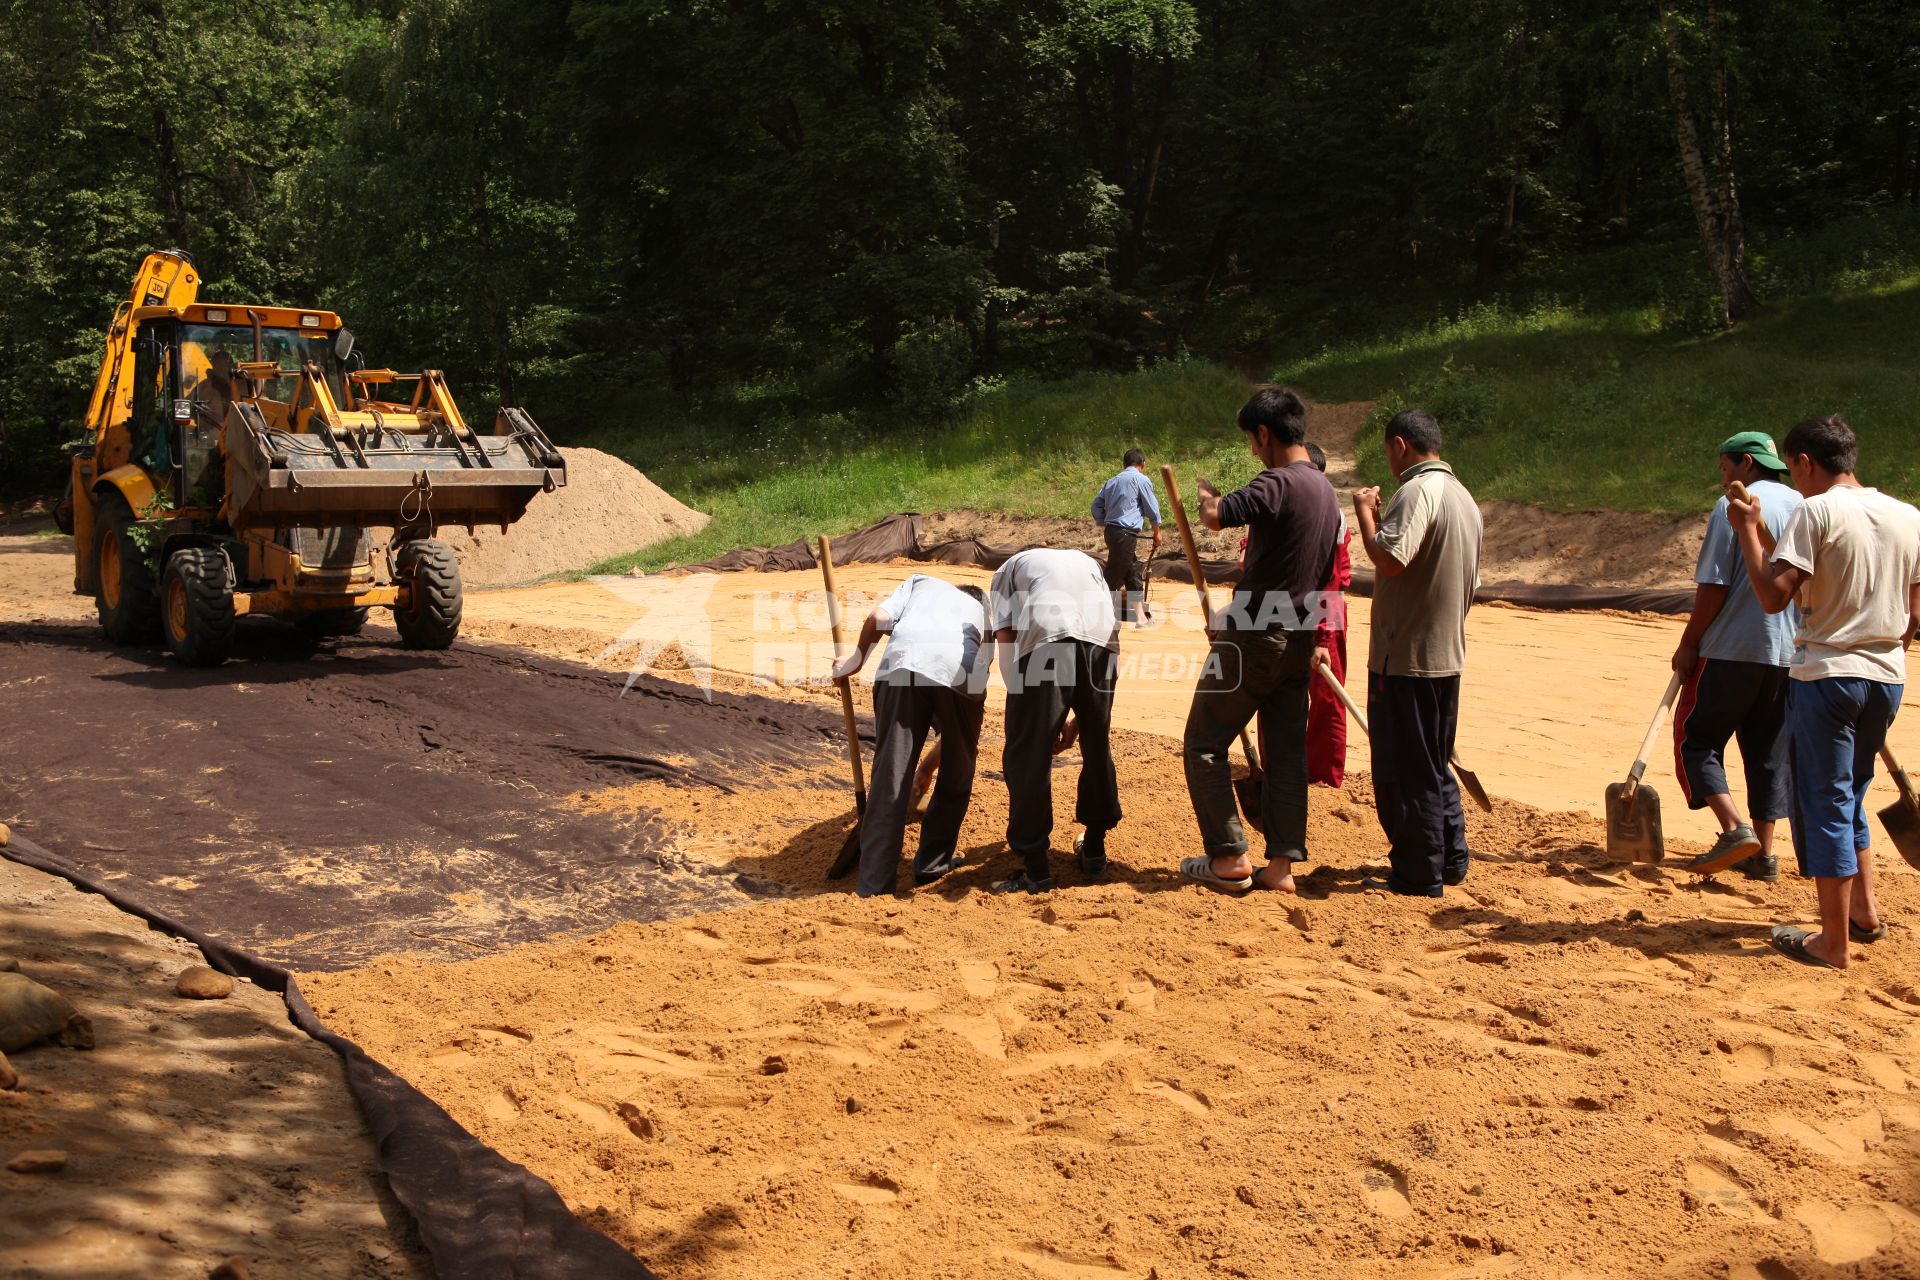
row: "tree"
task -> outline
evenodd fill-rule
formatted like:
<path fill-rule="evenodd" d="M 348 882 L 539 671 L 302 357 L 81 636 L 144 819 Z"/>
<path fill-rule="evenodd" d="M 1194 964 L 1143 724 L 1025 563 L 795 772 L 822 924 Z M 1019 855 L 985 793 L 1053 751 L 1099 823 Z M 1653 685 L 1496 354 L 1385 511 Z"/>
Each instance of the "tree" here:
<path fill-rule="evenodd" d="M 1680 164 L 1706 258 L 1715 279 L 1719 298 L 1718 322 L 1727 328 L 1750 315 L 1759 306 L 1748 276 L 1746 240 L 1734 167 L 1726 23 L 1719 0 L 1705 0 L 1703 21 L 1683 14 L 1677 4 L 1663 4 L 1658 22 L 1666 56 L 1666 75 Z M 1707 108 L 1704 120 L 1709 143 L 1702 149 L 1689 90 L 1689 70 L 1702 72 L 1707 84 Z"/>

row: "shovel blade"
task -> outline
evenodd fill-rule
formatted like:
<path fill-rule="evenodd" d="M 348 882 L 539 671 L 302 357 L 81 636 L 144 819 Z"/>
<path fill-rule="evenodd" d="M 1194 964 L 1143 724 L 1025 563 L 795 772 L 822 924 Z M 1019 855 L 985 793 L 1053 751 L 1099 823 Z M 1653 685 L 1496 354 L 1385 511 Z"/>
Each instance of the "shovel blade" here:
<path fill-rule="evenodd" d="M 1902 799 L 1879 811 L 1879 819 L 1896 848 L 1909 865 L 1920 871 L 1920 815 Z"/>
<path fill-rule="evenodd" d="M 1466 791 L 1475 804 L 1485 812 L 1492 812 L 1493 808 L 1490 797 L 1477 775 L 1455 760 L 1450 762 L 1452 769 L 1461 788 Z"/>
<path fill-rule="evenodd" d="M 834 861 L 826 873 L 827 880 L 839 880 L 852 873 L 859 862 L 861 825 L 858 820 L 846 837 Z"/>
<path fill-rule="evenodd" d="M 1245 823 L 1255 831 L 1264 834 L 1264 777 L 1259 773 L 1234 778 L 1233 784 L 1236 797 Z"/>
<path fill-rule="evenodd" d="M 1613 783 L 1606 788 L 1607 851 L 1610 857 L 1624 861 L 1657 863 L 1664 860 L 1665 852 L 1659 797 L 1654 788 L 1642 783 L 1629 798 L 1625 783 Z"/>

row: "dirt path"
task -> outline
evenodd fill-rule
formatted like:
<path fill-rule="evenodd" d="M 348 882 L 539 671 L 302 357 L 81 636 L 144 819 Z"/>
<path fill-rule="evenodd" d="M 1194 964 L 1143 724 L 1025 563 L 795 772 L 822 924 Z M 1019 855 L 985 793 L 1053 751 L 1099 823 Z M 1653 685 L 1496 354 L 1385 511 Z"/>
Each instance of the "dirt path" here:
<path fill-rule="evenodd" d="M 1475 609 L 1468 620 L 1469 666 L 1463 683 L 1460 752 L 1494 792 L 1543 810 L 1600 811 L 1605 783 L 1624 777 L 1665 682 L 1684 620 L 1634 615 L 1544 612 L 1492 605 Z M 469 634 L 543 647 L 557 644 L 568 656 L 588 660 L 612 647 L 611 660 L 626 661 L 643 652 L 642 642 L 698 638 L 714 667 L 744 676 L 758 673 L 788 685 L 825 674 L 832 661 L 818 576 L 810 571 L 605 580 L 473 595 L 467 606 Z M 1156 584 L 1160 626 L 1122 632 L 1122 677 L 1114 715 L 1124 728 L 1179 738 L 1204 650 L 1191 588 Z M 1673 781 L 1672 747 L 1662 738 L 1647 777 L 1664 794 L 1666 830 L 1678 840 L 1706 841 L 1714 834 L 1710 818 L 1684 809 Z M 853 565 L 837 571 L 853 619 L 921 565 Z M 1370 602 L 1350 600 L 1349 685 L 1362 698 Z M 1920 716 L 1896 721 L 1892 743 L 1900 757 L 1920 759 Z M 936 572 L 954 582 L 987 583 L 986 570 L 940 566 Z M 818 689 L 801 695 L 830 710 L 830 694 Z M 1366 744 L 1355 734 L 1354 759 L 1364 766 Z M 996 681 L 988 695 L 996 708 L 1004 696 Z"/>
<path fill-rule="evenodd" d="M 201 953 L 55 877 L 0 859 L 0 950 L 29 976 L 69 995 L 92 1020 L 97 1046 L 88 1052 L 43 1045 L 9 1055 L 22 1080 L 17 1091 L 0 1092 L 0 1163 L 27 1149 L 57 1148 L 69 1153 L 64 1171 L 47 1174 L 0 1173 L 0 1274 L 21 1279 L 138 1276 L 155 1280 L 201 1280 L 228 1257 L 243 1257 L 256 1275 L 326 1278 L 427 1277 L 432 1274 L 405 1213 L 391 1198 L 335 1054 L 290 1027 L 281 999 L 242 982 L 225 1001 L 189 1001 L 173 994 L 174 977 Z"/>

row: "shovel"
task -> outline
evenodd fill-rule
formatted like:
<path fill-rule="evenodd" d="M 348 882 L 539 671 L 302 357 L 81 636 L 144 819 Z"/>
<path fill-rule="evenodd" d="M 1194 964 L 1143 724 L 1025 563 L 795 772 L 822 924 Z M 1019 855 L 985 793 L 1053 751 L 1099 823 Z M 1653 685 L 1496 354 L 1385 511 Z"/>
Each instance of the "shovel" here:
<path fill-rule="evenodd" d="M 1920 798 L 1908 776 L 1895 759 L 1884 743 L 1880 750 L 1880 757 L 1901 792 L 1901 800 L 1879 811 L 1878 816 L 1889 837 L 1909 865 L 1920 871 Z"/>
<path fill-rule="evenodd" d="M 851 873 L 859 860 L 861 825 L 866 807 L 866 790 L 860 742 L 850 680 L 838 680 L 855 794 L 856 822 L 827 873 L 828 880 L 840 879 Z M 840 608 L 835 584 L 829 539 L 823 535 L 819 541 L 819 557 L 825 584 L 829 619 L 836 661 L 842 656 L 844 645 Z"/>
<path fill-rule="evenodd" d="M 1264 835 L 1264 772 L 1258 751 L 1247 728 L 1242 726 L 1240 740 L 1249 765 L 1248 777 L 1234 780 L 1233 787 L 1246 824 Z M 1197 592 L 1210 630 L 1213 617 L 1210 598 L 1188 517 L 1179 493 L 1172 466 L 1163 464 L 1162 472 Z"/>
<path fill-rule="evenodd" d="M 1648 757 L 1661 726 L 1662 719 L 1677 697 L 1682 684 L 1682 674 L 1675 672 L 1669 682 L 1625 781 L 1608 785 L 1605 792 L 1608 855 L 1621 860 L 1658 863 L 1664 860 L 1665 850 L 1658 794 L 1652 787 L 1641 784 Z"/>
<path fill-rule="evenodd" d="M 1368 721 L 1357 703 L 1326 662 L 1322 661 L 1317 664 L 1318 670 L 1365 736 L 1371 737 Z M 1461 786 L 1483 810 L 1491 812 L 1492 808 L 1490 798 L 1476 775 L 1463 767 L 1456 757 L 1450 759 L 1450 766 Z"/>

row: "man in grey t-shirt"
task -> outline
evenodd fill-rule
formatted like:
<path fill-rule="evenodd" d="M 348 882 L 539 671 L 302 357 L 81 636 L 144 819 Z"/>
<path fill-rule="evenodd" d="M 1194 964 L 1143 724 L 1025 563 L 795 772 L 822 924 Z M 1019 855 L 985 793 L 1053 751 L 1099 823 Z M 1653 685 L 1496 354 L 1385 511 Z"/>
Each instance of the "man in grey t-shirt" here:
<path fill-rule="evenodd" d="M 860 828 L 860 859 L 855 892 L 862 898 L 895 892 L 915 766 L 931 730 L 940 733 L 940 772 L 921 829 L 915 864 L 915 885 L 928 885 L 953 867 L 959 830 L 970 803 L 977 747 L 983 721 L 985 685 L 991 658 L 984 593 L 976 586 L 957 587 L 936 578 L 916 573 L 867 616 L 853 650 L 834 667 L 833 678 L 844 681 L 859 672 L 881 634 L 890 637 L 874 681 L 875 748 L 867 807 Z"/>
<path fill-rule="evenodd" d="M 1789 815 L 1791 802 L 1785 702 L 1798 611 L 1767 614 L 1754 593 L 1722 496 L 1709 517 L 1697 565 L 1695 601 L 1689 622 L 1673 655 L 1672 666 L 1684 683 L 1672 716 L 1677 772 L 1690 809 L 1710 808 L 1722 834 L 1707 853 L 1687 863 L 1688 869 L 1708 874 L 1732 867 L 1757 880 L 1777 881 L 1778 869 L 1772 846 L 1776 821 Z M 1803 500 L 1786 482 L 1787 470 L 1766 433 L 1748 430 L 1722 442 L 1717 460 L 1723 485 L 1740 482 L 1760 505 L 1770 537 L 1777 538 Z M 1744 766 L 1751 822 L 1742 817 L 1732 799 L 1722 756 L 1729 739 L 1737 736 Z"/>
<path fill-rule="evenodd" d="M 1459 790 L 1450 768 L 1457 728 L 1460 680 L 1465 654 L 1464 624 L 1477 584 L 1483 522 L 1474 499 L 1440 457 L 1442 438 L 1438 422 L 1422 409 L 1399 412 L 1385 428 L 1385 455 L 1401 486 L 1382 512 L 1379 489 L 1356 490 L 1353 499 L 1359 536 L 1376 570 L 1370 641 L 1368 701 L 1372 773 L 1377 813 L 1390 843 L 1391 871 L 1386 881 L 1367 884 L 1409 896 L 1441 897 L 1444 885 L 1461 883 L 1467 874 L 1469 855 Z"/>

